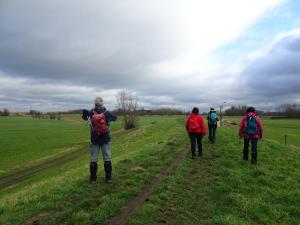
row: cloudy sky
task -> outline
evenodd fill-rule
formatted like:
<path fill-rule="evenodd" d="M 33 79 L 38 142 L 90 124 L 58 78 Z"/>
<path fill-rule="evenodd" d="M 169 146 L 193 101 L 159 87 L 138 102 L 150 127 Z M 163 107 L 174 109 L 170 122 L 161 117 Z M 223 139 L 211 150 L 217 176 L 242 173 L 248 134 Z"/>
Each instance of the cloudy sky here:
<path fill-rule="evenodd" d="M 199 106 L 202 112 L 212 106 L 217 107 L 224 102 L 227 106 L 235 104 L 253 105 L 261 109 L 269 109 L 283 103 L 300 103 L 300 0 L 229 0 L 225 1 L 211 0 L 150 0 L 106 0 L 43 0 L 0 0 L 0 108 L 6 107 L 13 111 L 28 111 L 30 107 L 42 111 L 61 110 L 91 107 L 95 96 L 102 96 L 108 108 L 116 107 L 116 93 L 124 89 L 131 90 L 139 96 L 141 106 L 146 108 L 168 106 L 189 109 L 194 106 Z"/>

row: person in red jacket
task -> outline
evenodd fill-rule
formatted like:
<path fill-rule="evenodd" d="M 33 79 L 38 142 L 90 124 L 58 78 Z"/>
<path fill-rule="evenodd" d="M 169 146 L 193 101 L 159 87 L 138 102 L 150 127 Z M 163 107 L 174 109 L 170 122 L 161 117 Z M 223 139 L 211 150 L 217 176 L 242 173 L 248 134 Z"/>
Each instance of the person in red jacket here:
<path fill-rule="evenodd" d="M 191 147 L 192 157 L 194 160 L 196 155 L 195 153 L 196 143 L 197 141 L 199 157 L 200 156 L 202 156 L 202 137 L 206 135 L 206 127 L 202 117 L 199 113 L 199 109 L 195 107 L 194 107 L 192 111 L 192 112 L 187 119 L 186 124 L 186 129 L 189 135 L 191 143 Z"/>
<path fill-rule="evenodd" d="M 246 115 L 242 117 L 242 120 L 240 124 L 239 131 L 239 137 L 242 138 L 244 137 L 244 141 L 243 158 L 244 160 L 248 160 L 249 150 L 249 144 L 251 141 L 251 163 L 256 164 L 257 162 L 257 145 L 258 139 L 261 139 L 262 137 L 263 132 L 263 128 L 261 120 L 256 114 L 255 109 L 254 107 L 248 107 L 246 111 Z"/>

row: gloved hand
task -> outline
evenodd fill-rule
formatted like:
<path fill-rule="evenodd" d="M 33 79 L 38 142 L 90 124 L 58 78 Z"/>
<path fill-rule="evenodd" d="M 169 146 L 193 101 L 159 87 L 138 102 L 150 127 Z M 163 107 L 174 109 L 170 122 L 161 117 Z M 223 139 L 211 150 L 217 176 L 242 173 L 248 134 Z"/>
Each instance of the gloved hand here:
<path fill-rule="evenodd" d="M 82 112 L 82 119 L 84 120 L 88 120 L 89 114 L 89 110 L 83 109 Z"/>

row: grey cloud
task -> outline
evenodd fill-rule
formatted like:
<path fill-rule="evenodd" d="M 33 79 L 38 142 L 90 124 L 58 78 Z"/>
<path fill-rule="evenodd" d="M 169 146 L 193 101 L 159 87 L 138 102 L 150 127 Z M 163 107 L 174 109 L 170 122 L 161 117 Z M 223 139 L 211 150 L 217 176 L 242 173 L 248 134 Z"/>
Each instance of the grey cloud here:
<path fill-rule="evenodd" d="M 178 49 L 174 42 L 176 37 L 168 34 L 168 28 L 159 22 L 165 15 L 157 15 L 141 2 L 129 1 L 125 4 L 121 2 L 116 3 L 104 1 L 91 1 L 87 2 L 79 1 L 31 1 L 26 2 L 14 1 L 2 1 L 0 8 L 0 69 L 15 76 L 49 80 L 69 81 L 73 83 L 94 85 L 95 83 L 104 88 L 115 88 L 124 86 L 131 87 L 151 78 L 146 77 L 147 71 L 151 65 L 171 58 Z M 137 10 L 131 10 L 134 6 Z"/>
<path fill-rule="evenodd" d="M 160 72 L 156 65 L 165 62 L 179 62 L 173 59 L 182 53 L 180 28 L 181 20 L 178 10 L 185 1 L 175 1 L 169 0 L 137 1 L 133 0 L 121 1 L 107 1 L 57 0 L 49 1 L 29 0 L 25 1 L 9 0 L 1 0 L 0 5 L 0 72 L 11 79 L 5 83 L 0 83 L 0 104 L 9 106 L 11 102 L 25 107 L 29 104 L 33 103 L 44 109 L 55 107 L 69 108 L 86 107 L 93 99 L 96 92 L 114 89 L 127 88 L 136 91 L 148 106 L 182 105 L 186 107 L 199 106 L 201 111 L 205 111 L 211 106 L 217 107 L 224 101 L 236 104 L 251 103 L 257 98 L 266 103 L 277 100 L 299 99 L 300 45 L 299 37 L 289 36 L 276 43 L 271 50 L 265 57 L 253 61 L 243 72 L 240 77 L 231 84 L 213 75 L 211 82 L 206 79 L 203 83 L 200 71 L 194 71 L 186 75 L 188 79 L 177 80 L 167 71 Z M 116 106 L 112 96 L 108 102 L 110 107 Z M 27 82 L 12 82 L 21 78 Z M 220 71 L 221 75 L 227 76 L 224 71 Z"/>
<path fill-rule="evenodd" d="M 240 77 L 241 83 L 237 86 L 243 96 L 255 98 L 260 101 L 264 98 L 275 101 L 279 98 L 283 100 L 293 102 L 300 98 L 300 36 L 290 36 L 282 39 L 276 43 L 270 51 L 266 55 L 255 60 L 242 72 Z"/>

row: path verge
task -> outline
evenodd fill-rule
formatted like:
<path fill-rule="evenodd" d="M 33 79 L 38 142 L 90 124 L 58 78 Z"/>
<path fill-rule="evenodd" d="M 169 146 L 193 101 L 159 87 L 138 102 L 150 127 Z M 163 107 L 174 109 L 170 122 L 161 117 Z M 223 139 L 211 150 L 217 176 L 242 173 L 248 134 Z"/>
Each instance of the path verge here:
<path fill-rule="evenodd" d="M 108 224 L 113 225 L 121 225 L 125 224 L 132 214 L 133 214 L 135 209 L 139 207 L 146 201 L 149 196 L 163 179 L 170 175 L 170 174 L 175 168 L 182 159 L 186 156 L 188 152 L 188 148 L 185 148 L 182 152 L 168 167 L 168 168 L 161 173 L 157 175 L 151 183 L 147 185 L 141 193 L 137 196 L 129 201 L 122 209 L 122 210 L 121 214 L 111 219 Z"/>

